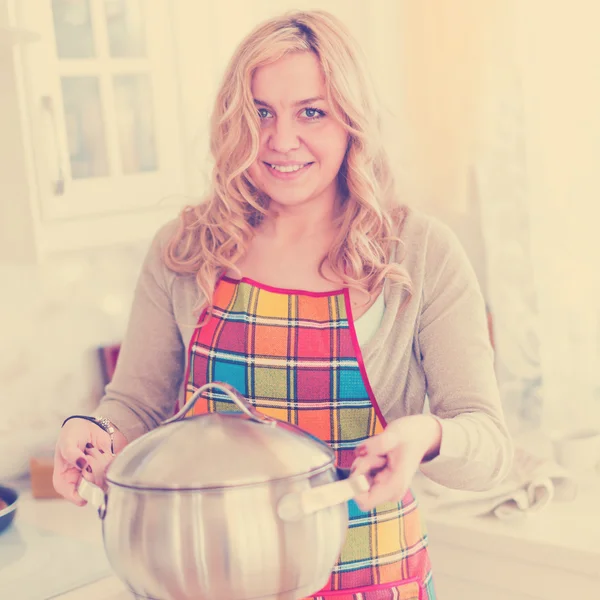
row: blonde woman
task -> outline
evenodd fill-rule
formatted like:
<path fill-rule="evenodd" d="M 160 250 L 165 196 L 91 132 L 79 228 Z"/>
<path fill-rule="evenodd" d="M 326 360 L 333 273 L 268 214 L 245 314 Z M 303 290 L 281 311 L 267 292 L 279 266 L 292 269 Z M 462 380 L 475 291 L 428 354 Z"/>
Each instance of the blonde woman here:
<path fill-rule="evenodd" d="M 445 226 L 400 204 L 394 194 L 387 156 L 381 144 L 377 108 L 357 47 L 343 25 L 327 12 L 294 12 L 261 24 L 240 44 L 226 70 L 212 117 L 211 147 L 215 163 L 211 189 L 204 203 L 184 210 L 177 223 L 168 223 L 156 236 L 143 267 L 116 373 L 98 410 L 102 422 L 76 416 L 64 423 L 56 450 L 55 488 L 72 502 L 83 504 L 75 489 L 80 476 L 99 481 L 114 452 L 173 414 L 181 387 L 187 397 L 207 381 L 227 381 L 265 413 L 275 411 L 332 445 L 339 466 L 376 474 L 372 488 L 349 507 L 352 525 L 339 561 L 319 597 L 431 600 L 435 597 L 425 534 L 410 486 L 417 469 L 441 485 L 478 491 L 500 482 L 510 464 L 510 444 L 498 398 L 483 301 L 475 276 L 458 242 Z M 227 402 L 209 397 L 195 406 L 195 413 L 226 409 Z M 431 413 L 423 413 L 427 394 Z M 285 358 L 288 368 L 275 368 Z"/>

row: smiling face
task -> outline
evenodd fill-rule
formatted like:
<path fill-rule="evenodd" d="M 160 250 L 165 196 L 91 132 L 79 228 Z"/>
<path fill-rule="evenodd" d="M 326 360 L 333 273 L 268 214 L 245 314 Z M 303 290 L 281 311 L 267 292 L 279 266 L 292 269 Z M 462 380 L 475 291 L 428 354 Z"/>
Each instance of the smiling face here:
<path fill-rule="evenodd" d="M 337 175 L 344 158 L 348 143 L 348 135 L 341 123 L 332 116 L 326 98 L 325 80 L 316 55 L 311 52 L 290 53 L 275 62 L 257 69 L 253 76 L 251 90 L 261 122 L 260 141 L 257 159 L 249 169 L 249 173 L 258 188 L 265 193 L 281 208 L 317 203 L 329 203 L 333 207 L 338 194 Z"/>

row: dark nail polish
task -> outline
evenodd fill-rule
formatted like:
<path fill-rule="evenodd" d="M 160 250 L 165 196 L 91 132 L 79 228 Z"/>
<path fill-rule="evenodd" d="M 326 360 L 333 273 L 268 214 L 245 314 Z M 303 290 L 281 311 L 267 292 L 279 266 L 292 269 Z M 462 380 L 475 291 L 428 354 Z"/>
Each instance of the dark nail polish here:
<path fill-rule="evenodd" d="M 93 444 L 89 443 L 87 443 L 86 446 L 86 448 L 91 449 L 89 448 L 94 448 Z"/>
<path fill-rule="evenodd" d="M 78 458 L 76 462 L 76 466 L 81 469 L 82 469 L 86 466 L 86 462 L 85 459 L 81 458 Z"/>
<path fill-rule="evenodd" d="M 101 454 L 104 454 L 104 451 L 102 449 L 98 449 Z"/>
<path fill-rule="evenodd" d="M 86 467 L 86 471 L 90 473 L 92 473 L 92 469 L 89 465 Z"/>

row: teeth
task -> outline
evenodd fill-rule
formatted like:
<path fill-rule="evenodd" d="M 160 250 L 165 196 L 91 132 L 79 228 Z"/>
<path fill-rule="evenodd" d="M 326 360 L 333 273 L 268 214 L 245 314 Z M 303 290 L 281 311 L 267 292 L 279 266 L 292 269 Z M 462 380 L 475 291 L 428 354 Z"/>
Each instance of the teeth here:
<path fill-rule="evenodd" d="M 269 166 L 273 169 L 284 173 L 295 172 L 307 165 L 284 166 L 274 165 L 270 164 Z"/>

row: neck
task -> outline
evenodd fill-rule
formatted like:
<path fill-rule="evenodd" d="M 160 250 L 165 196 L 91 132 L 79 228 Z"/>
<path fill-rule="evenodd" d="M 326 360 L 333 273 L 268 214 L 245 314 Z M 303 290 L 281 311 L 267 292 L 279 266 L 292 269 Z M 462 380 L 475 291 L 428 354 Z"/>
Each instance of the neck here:
<path fill-rule="evenodd" d="M 315 205 L 288 207 L 279 205 L 271 207 L 271 214 L 263 221 L 261 228 L 264 234 L 275 239 L 284 240 L 288 243 L 318 237 L 329 236 L 334 229 L 334 220 L 336 212 L 336 202 Z"/>

